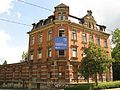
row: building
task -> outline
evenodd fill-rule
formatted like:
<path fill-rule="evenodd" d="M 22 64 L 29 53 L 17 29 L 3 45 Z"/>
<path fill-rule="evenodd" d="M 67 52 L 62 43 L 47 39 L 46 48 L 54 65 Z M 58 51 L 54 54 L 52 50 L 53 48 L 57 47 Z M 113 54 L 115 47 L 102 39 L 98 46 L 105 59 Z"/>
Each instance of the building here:
<path fill-rule="evenodd" d="M 4 79 L 4 81 L 7 82 L 17 82 L 20 87 L 22 82 L 23 84 L 24 82 L 25 87 L 39 87 L 41 82 L 64 82 L 68 83 L 79 82 L 85 82 L 84 78 L 80 77 L 80 76 L 77 71 L 78 71 L 78 67 L 84 55 L 84 48 L 88 46 L 89 42 L 92 42 L 97 44 L 101 46 L 102 47 L 106 48 L 107 51 L 109 56 L 111 56 L 109 34 L 105 32 L 105 30 L 106 26 L 97 24 L 97 23 L 92 15 L 92 11 L 88 10 L 86 15 L 82 18 L 79 18 L 70 14 L 69 11 L 69 7 L 62 3 L 55 7 L 54 15 L 50 15 L 47 19 L 43 19 L 38 22 L 39 23 L 34 23 L 32 24 L 33 26 L 32 30 L 28 32 L 29 36 L 29 41 L 28 58 L 28 62 L 19 63 L 0 66 L 0 79 L 2 83 Z M 112 79 L 112 73 L 111 68 L 110 66 L 108 73 L 103 74 L 104 80 L 105 81 L 111 81 Z"/>

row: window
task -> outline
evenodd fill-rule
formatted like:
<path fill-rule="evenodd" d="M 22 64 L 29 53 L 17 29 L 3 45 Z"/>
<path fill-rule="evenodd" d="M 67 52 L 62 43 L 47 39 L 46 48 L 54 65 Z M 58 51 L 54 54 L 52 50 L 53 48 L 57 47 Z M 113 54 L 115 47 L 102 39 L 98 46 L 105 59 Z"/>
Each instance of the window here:
<path fill-rule="evenodd" d="M 33 60 L 33 53 L 35 52 L 31 51 L 30 54 L 30 60 Z"/>
<path fill-rule="evenodd" d="M 89 21 L 88 26 L 89 24 L 89 28 L 91 28 L 91 23 Z"/>
<path fill-rule="evenodd" d="M 107 40 L 104 40 L 104 48 L 107 48 Z"/>
<path fill-rule="evenodd" d="M 33 45 L 34 43 L 34 35 L 31 35 L 30 38 L 30 45 Z"/>
<path fill-rule="evenodd" d="M 72 38 L 73 40 L 77 40 L 77 35 L 76 30 L 73 30 L 72 33 Z"/>
<path fill-rule="evenodd" d="M 61 37 L 65 36 L 65 30 L 63 29 L 59 29 L 59 37 Z"/>
<path fill-rule="evenodd" d="M 96 44 L 99 45 L 100 45 L 100 40 L 99 36 L 96 36 Z"/>
<path fill-rule="evenodd" d="M 64 50 L 59 50 L 59 56 L 64 56 Z"/>
<path fill-rule="evenodd" d="M 52 31 L 50 29 L 48 32 L 48 39 L 49 41 L 52 40 Z"/>
<path fill-rule="evenodd" d="M 42 49 L 40 47 L 38 50 L 38 59 L 41 59 L 42 57 Z"/>
<path fill-rule="evenodd" d="M 65 14 L 62 14 L 62 12 L 58 14 L 58 20 L 65 20 Z"/>
<path fill-rule="evenodd" d="M 38 37 L 38 43 L 41 44 L 42 42 L 43 35 L 40 33 Z"/>
<path fill-rule="evenodd" d="M 90 35 L 89 37 L 89 41 L 93 43 L 94 41 L 93 35 Z"/>
<path fill-rule="evenodd" d="M 77 57 L 77 49 L 78 48 L 74 47 L 72 49 L 72 57 Z"/>
<path fill-rule="evenodd" d="M 84 50 L 83 51 L 82 56 L 85 57 L 86 57 L 86 54 Z"/>
<path fill-rule="evenodd" d="M 52 55 L 52 48 L 50 47 L 48 47 L 48 57 L 51 57 Z"/>
<path fill-rule="evenodd" d="M 83 43 L 87 43 L 87 38 L 85 33 L 82 33 L 82 41 Z"/>

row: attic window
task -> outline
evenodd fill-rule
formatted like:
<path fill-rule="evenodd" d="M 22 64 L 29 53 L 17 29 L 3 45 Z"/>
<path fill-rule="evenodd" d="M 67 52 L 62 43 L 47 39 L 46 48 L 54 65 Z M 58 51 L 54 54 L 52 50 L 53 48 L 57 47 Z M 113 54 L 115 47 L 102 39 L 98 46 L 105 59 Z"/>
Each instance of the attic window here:
<path fill-rule="evenodd" d="M 65 14 L 61 12 L 61 13 L 58 14 L 58 20 L 65 20 Z"/>

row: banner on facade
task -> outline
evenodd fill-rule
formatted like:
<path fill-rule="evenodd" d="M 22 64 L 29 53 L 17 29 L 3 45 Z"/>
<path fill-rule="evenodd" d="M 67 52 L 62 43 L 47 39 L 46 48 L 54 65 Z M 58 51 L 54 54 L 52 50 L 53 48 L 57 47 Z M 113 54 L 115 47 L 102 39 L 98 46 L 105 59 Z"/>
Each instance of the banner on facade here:
<path fill-rule="evenodd" d="M 58 37 L 54 39 L 54 46 L 55 50 L 63 50 L 68 48 L 68 38 L 66 37 Z"/>

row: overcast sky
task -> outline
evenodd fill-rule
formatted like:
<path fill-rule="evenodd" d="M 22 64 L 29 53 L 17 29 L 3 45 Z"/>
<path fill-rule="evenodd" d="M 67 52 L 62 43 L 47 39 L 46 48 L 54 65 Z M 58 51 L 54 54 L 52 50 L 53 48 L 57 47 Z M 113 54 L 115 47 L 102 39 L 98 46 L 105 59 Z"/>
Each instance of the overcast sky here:
<path fill-rule="evenodd" d="M 94 17 L 98 24 L 106 25 L 107 27 L 107 31 L 110 33 L 116 29 L 116 28 L 120 28 L 120 5 L 120 0 L 23 0 L 40 6 L 41 6 L 54 10 L 54 7 L 61 3 L 63 3 L 69 6 L 70 8 L 70 14 L 71 14 L 78 17 L 82 17 L 87 14 L 87 10 L 92 10 L 93 14 Z M 28 37 L 27 32 L 31 30 L 31 27 L 22 25 L 15 24 L 8 22 L 2 21 L 0 20 L 0 64 L 2 64 L 6 59 L 8 62 L 9 63 L 15 63 L 20 61 L 21 59 L 22 52 L 28 50 Z M 6 19 L 23 23 L 32 25 L 31 24 L 40 20 L 41 19 L 46 18 L 50 15 L 54 13 L 52 12 L 29 5 L 22 3 L 16 0 L 0 0 L 0 19 L 5 19 Z"/>

